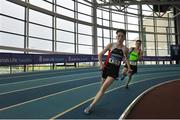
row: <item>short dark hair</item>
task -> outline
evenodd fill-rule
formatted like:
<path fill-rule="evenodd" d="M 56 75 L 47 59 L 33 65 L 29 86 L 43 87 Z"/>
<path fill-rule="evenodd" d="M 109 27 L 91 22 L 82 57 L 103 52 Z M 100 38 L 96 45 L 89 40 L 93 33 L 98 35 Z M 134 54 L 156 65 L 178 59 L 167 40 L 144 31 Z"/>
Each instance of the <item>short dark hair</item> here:
<path fill-rule="evenodd" d="M 141 42 L 139 43 L 143 42 L 140 40 L 136 40 L 136 42 Z"/>
<path fill-rule="evenodd" d="M 125 35 L 126 35 L 126 31 L 122 29 L 118 29 L 116 32 L 117 35 L 119 32 L 120 32 L 124 34 Z"/>

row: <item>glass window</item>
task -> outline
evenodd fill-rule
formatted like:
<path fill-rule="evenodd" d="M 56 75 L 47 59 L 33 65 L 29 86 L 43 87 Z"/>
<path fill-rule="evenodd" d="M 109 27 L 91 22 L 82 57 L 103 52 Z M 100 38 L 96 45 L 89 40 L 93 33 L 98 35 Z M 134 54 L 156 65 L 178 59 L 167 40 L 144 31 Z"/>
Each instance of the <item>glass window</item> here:
<path fill-rule="evenodd" d="M 101 47 L 103 46 L 102 39 L 101 37 L 98 37 L 98 47 L 102 46 Z"/>
<path fill-rule="evenodd" d="M 145 45 L 146 43 L 146 48 L 149 49 L 155 49 L 155 43 L 153 42 L 146 42 Z"/>
<path fill-rule="evenodd" d="M 24 7 L 21 6 L 7 1 L 5 0 L 0 0 L 0 13 L 1 13 L 11 16 L 22 19 L 24 19 L 24 11 L 25 11 Z"/>
<path fill-rule="evenodd" d="M 24 36 L 19 36 L 11 34 L 3 33 L 0 32 L 0 45 L 3 46 L 8 46 L 13 47 L 24 48 Z"/>
<path fill-rule="evenodd" d="M 156 41 L 160 41 L 167 42 L 167 35 L 157 35 L 157 39 L 159 40 Z"/>
<path fill-rule="evenodd" d="M 175 33 L 175 31 L 174 27 L 166 27 L 167 33 Z"/>
<path fill-rule="evenodd" d="M 14 19 L 2 16 L 0 16 L 0 30 L 11 32 L 15 33 L 24 34 L 24 23 L 25 22 L 21 21 Z"/>
<path fill-rule="evenodd" d="M 91 15 L 91 7 L 87 6 L 83 4 L 78 3 L 78 12 L 84 13 L 90 15 Z"/>
<path fill-rule="evenodd" d="M 57 6 L 57 13 L 62 15 L 67 16 L 73 18 L 74 18 L 74 12 L 70 10 L 60 7 Z"/>
<path fill-rule="evenodd" d="M 98 18 L 102 18 L 102 10 L 97 9 L 97 16 Z"/>
<path fill-rule="evenodd" d="M 65 20 L 61 19 L 57 19 L 57 28 L 64 30 L 70 31 L 74 32 L 74 22 L 72 22 Z"/>
<path fill-rule="evenodd" d="M 99 53 L 104 49 L 102 47 L 98 47 L 98 53 Z"/>
<path fill-rule="evenodd" d="M 145 41 L 149 41 L 154 42 L 154 34 L 147 34 L 145 33 L 144 35 L 145 39 L 144 37 Z"/>
<path fill-rule="evenodd" d="M 157 23 L 157 26 L 168 26 L 168 20 L 166 19 L 157 19 L 159 18 L 155 19 Z"/>
<path fill-rule="evenodd" d="M 77 45 L 79 46 L 79 53 L 82 54 L 92 54 L 92 46 L 91 46 Z"/>
<path fill-rule="evenodd" d="M 61 41 L 74 43 L 74 33 L 67 32 L 58 30 L 57 33 L 57 41 Z"/>
<path fill-rule="evenodd" d="M 144 17 L 143 20 L 143 25 L 146 26 L 154 26 L 154 23 L 152 18 L 148 18 Z"/>
<path fill-rule="evenodd" d="M 103 11 L 103 18 L 109 20 L 109 12 L 105 11 Z"/>
<path fill-rule="evenodd" d="M 128 30 L 139 31 L 139 26 L 138 25 L 134 25 L 128 24 Z"/>
<path fill-rule="evenodd" d="M 138 18 L 134 16 L 127 16 L 128 18 L 128 23 L 137 24 L 138 26 Z"/>
<path fill-rule="evenodd" d="M 98 25 L 102 25 L 102 19 L 97 19 L 97 23 Z"/>
<path fill-rule="evenodd" d="M 144 63 L 147 65 L 153 65 L 157 63 L 154 61 L 145 61 Z"/>
<path fill-rule="evenodd" d="M 52 41 L 40 40 L 42 39 L 29 38 L 29 48 L 31 49 L 44 50 L 52 51 Z"/>
<path fill-rule="evenodd" d="M 72 0 L 57 0 L 57 4 L 61 6 L 65 7 L 69 9 L 74 10 L 74 1 Z"/>
<path fill-rule="evenodd" d="M 129 32 L 127 33 L 128 35 L 128 40 L 138 40 L 139 38 L 139 33 L 135 33 Z"/>
<path fill-rule="evenodd" d="M 92 45 L 92 36 L 81 35 L 79 34 L 78 38 L 79 44 L 81 44 Z"/>
<path fill-rule="evenodd" d="M 91 24 L 92 20 L 92 17 L 82 14 L 78 13 L 78 19 L 83 21 L 90 22 Z"/>
<path fill-rule="evenodd" d="M 29 35 L 31 36 L 43 38 L 52 40 L 52 29 L 40 26 L 32 24 L 29 24 Z"/>
<path fill-rule="evenodd" d="M 144 26 L 145 31 L 148 32 L 154 32 L 154 27 L 152 26 Z"/>
<path fill-rule="evenodd" d="M 116 39 L 116 30 L 113 30 L 113 34 L 112 32 L 113 36 L 113 39 Z"/>
<path fill-rule="evenodd" d="M 80 33 L 89 34 L 87 35 L 92 35 L 92 26 L 82 25 L 84 24 L 78 24 L 78 32 Z"/>
<path fill-rule="evenodd" d="M 97 28 L 97 35 L 100 37 L 102 37 L 102 28 Z"/>
<path fill-rule="evenodd" d="M 38 23 L 44 25 L 48 26 L 52 26 L 52 16 L 47 15 L 33 10 L 29 10 L 29 18 L 30 22 Z"/>
<path fill-rule="evenodd" d="M 110 38 L 110 31 L 106 29 L 103 29 L 104 33 L 104 37 Z"/>
<path fill-rule="evenodd" d="M 158 50 L 158 56 L 168 56 L 168 50 Z"/>
<path fill-rule="evenodd" d="M 109 27 L 109 21 L 107 20 L 103 20 L 103 26 L 105 26 Z"/>
<path fill-rule="evenodd" d="M 48 10 L 52 11 L 52 4 L 48 3 L 51 2 L 53 1 L 51 0 L 48 1 L 50 2 L 47 2 L 43 0 L 29 0 L 30 3 L 34 5 Z M 61 1 L 62 0 L 60 0 L 60 1 Z"/>
<path fill-rule="evenodd" d="M 87 1 L 91 2 L 93 1 L 91 0 L 86 0 L 86 1 L 82 0 L 78 0 L 78 2 L 85 3 L 83 4 L 92 5 L 87 2 Z"/>
<path fill-rule="evenodd" d="M 165 61 L 165 64 L 170 64 L 170 61 Z"/>
<path fill-rule="evenodd" d="M 151 8 L 153 8 L 151 4 L 149 7 L 148 5 L 142 5 L 142 14 L 147 16 L 152 16 L 153 15 L 152 9 Z M 151 7 L 151 8 L 150 7 Z"/>
<path fill-rule="evenodd" d="M 171 35 L 170 37 L 170 41 L 171 45 L 173 43 L 175 43 L 175 35 Z"/>
<path fill-rule="evenodd" d="M 167 29 L 164 27 L 157 27 L 157 33 L 167 33 Z"/>
<path fill-rule="evenodd" d="M 60 52 L 74 53 L 74 44 L 70 44 L 66 43 L 57 42 L 57 51 Z"/>
<path fill-rule="evenodd" d="M 131 41 L 126 41 L 127 44 L 129 48 L 131 47 L 135 47 L 135 40 Z"/>
<path fill-rule="evenodd" d="M 113 42 L 117 42 L 117 40 L 113 38 L 112 41 Z"/>
<path fill-rule="evenodd" d="M 125 24 L 123 23 L 116 22 L 112 22 L 112 26 L 115 28 L 125 29 Z"/>
<path fill-rule="evenodd" d="M 110 43 L 110 39 L 108 39 L 104 38 L 104 46 L 106 46 Z"/>
<path fill-rule="evenodd" d="M 124 15 L 112 13 L 112 21 L 123 22 L 124 22 Z"/>
<path fill-rule="evenodd" d="M 158 49 L 168 49 L 167 46 L 168 48 L 167 43 L 167 42 L 158 42 Z"/>
<path fill-rule="evenodd" d="M 146 51 L 147 55 L 148 56 L 155 56 L 155 50 L 148 50 Z"/>
<path fill-rule="evenodd" d="M 128 5 L 127 11 L 130 13 L 138 14 L 137 5 L 130 5 L 129 7 Z"/>

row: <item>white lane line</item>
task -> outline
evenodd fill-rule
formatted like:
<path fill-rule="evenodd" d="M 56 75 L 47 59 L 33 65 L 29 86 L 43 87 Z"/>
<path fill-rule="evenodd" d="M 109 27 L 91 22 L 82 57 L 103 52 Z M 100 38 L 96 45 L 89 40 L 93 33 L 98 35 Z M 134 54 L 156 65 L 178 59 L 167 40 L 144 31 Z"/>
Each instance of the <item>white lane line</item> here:
<path fill-rule="evenodd" d="M 93 69 L 89 68 L 88 70 L 88 68 L 84 70 L 79 69 L 81 70 L 74 71 L 76 70 L 68 71 L 62 71 L 58 70 L 60 71 L 55 71 L 53 72 L 51 71 L 48 73 L 48 71 L 44 71 L 44 73 L 39 73 L 31 74 L 29 75 L 28 73 L 23 75 L 15 76 L 8 76 L 4 77 L 1 78 L 1 76 L 0 77 L 1 79 L 5 79 L 16 78 L 28 77 L 33 76 L 43 75 L 46 74 L 47 75 L 48 74 L 48 75 L 60 73 L 67 72 L 71 72 L 76 73 L 77 72 L 78 73 L 82 71 L 89 71 L 89 69 L 92 70 L 94 70 L 94 67 Z"/>
<path fill-rule="evenodd" d="M 10 83 L 0 84 L 0 88 L 1 86 L 10 85 L 22 83 L 26 83 L 30 82 L 37 81 L 45 80 L 50 78 L 51 79 L 55 78 L 59 78 L 59 79 L 63 77 L 76 76 L 84 75 L 89 74 L 96 73 L 98 72 L 89 72 L 87 73 L 83 73 L 74 75 L 74 74 L 69 75 L 65 75 L 52 77 L 43 78 L 30 80 L 24 81 L 14 82 Z"/>
<path fill-rule="evenodd" d="M 22 105 L 36 101 L 50 97 L 61 94 L 71 91 L 85 87 L 97 84 L 100 84 L 100 82 L 96 82 L 94 83 L 93 83 L 81 86 L 70 89 L 63 91 L 51 94 L 41 97 L 34 99 L 24 102 L 20 103 L 10 106 L 3 108 L 0 109 L 0 111 L 6 110 L 12 108 Z"/>
<path fill-rule="evenodd" d="M 85 79 L 92 78 L 94 77 L 86 77 L 82 78 L 76 79 L 61 81 L 52 83 L 43 85 L 39 85 L 34 87 L 31 87 L 20 89 L 15 90 L 1 93 L 0 94 L 1 95 L 12 93 L 16 92 L 21 91 L 32 89 L 42 87 L 56 84 L 60 84 L 68 82 L 76 81 L 77 79 L 77 81 L 80 80 Z M 152 73 L 148 74 L 145 74 L 146 75 L 160 74 L 158 73 Z M 140 76 L 144 76 L 144 74 L 142 74 L 138 75 Z M 90 74 L 88 73 L 83 73 L 86 74 Z M 97 76 L 95 77 L 99 77 L 101 76 Z M 70 76 L 72 75 L 67 75 Z M 50 78 L 45 78 L 48 79 Z"/>
<path fill-rule="evenodd" d="M 66 80 L 52 83 L 43 85 L 39 85 L 39 86 L 32 87 L 21 89 L 10 91 L 2 93 L 0 93 L 0 95 L 8 94 L 21 91 L 33 89 L 42 87 L 49 86 L 57 84 L 68 83 L 69 82 L 78 81 L 91 78 L 97 78 L 101 76 L 94 76 L 92 77 L 85 77 L 76 79 Z"/>

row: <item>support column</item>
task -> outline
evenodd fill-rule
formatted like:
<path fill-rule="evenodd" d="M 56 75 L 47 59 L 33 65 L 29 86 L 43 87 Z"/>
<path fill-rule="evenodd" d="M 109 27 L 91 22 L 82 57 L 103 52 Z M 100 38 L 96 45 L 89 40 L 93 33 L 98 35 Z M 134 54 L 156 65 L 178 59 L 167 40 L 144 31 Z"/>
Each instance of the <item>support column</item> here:
<path fill-rule="evenodd" d="M 177 35 L 175 37 L 175 43 L 176 45 L 180 45 L 180 15 L 178 15 L 179 11 L 180 13 L 180 5 L 176 5 L 177 8 L 174 8 L 174 12 L 175 18 L 174 17 L 175 27 L 175 32 Z M 176 60 L 176 64 L 179 64 L 180 62 L 180 60 Z M 177 9 L 178 7 L 179 9 Z"/>
<path fill-rule="evenodd" d="M 93 24 L 92 29 L 92 48 L 93 46 L 92 50 L 92 54 L 96 54 L 97 56 L 98 52 L 97 37 L 97 7 L 96 0 L 93 0 L 92 15 L 93 16 L 92 21 Z M 94 62 L 93 66 L 97 65 L 95 63 Z"/>

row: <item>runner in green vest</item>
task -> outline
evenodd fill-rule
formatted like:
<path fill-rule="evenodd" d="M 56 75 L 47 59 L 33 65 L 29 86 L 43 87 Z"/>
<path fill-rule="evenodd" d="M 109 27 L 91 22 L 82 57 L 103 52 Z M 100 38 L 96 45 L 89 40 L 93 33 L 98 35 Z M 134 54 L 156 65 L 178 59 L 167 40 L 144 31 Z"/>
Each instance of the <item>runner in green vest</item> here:
<path fill-rule="evenodd" d="M 128 86 L 131 80 L 133 74 L 137 73 L 137 65 L 138 59 L 139 61 L 142 57 L 143 53 L 140 48 L 141 48 L 141 40 L 137 40 L 136 43 L 136 47 L 131 47 L 129 51 L 129 59 L 128 57 L 130 64 L 130 68 L 131 66 L 132 71 L 129 72 L 127 68 L 127 67 L 126 63 L 123 69 L 123 73 L 121 74 L 123 74 L 121 78 L 122 81 L 128 74 L 128 78 L 129 78 L 126 84 L 126 88 L 128 88 Z"/>

